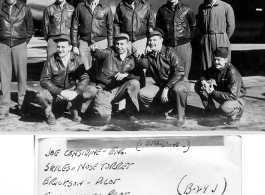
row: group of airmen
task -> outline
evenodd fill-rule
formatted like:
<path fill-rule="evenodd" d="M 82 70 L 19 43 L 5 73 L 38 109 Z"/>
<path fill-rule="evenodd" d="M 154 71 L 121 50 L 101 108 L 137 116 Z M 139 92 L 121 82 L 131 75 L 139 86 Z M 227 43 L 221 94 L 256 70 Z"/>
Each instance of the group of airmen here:
<path fill-rule="evenodd" d="M 42 31 L 47 43 L 47 57 L 41 75 L 40 82 L 42 89 L 36 95 L 38 102 L 43 109 L 46 121 L 50 126 L 56 123 L 55 113 L 62 111 L 68 106 L 73 121 L 78 122 L 82 121 L 81 113 L 92 113 L 101 121 L 106 124 L 111 120 L 112 106 L 126 99 L 124 118 L 132 122 L 140 120 L 136 114 L 140 111 L 154 114 L 154 108 L 168 109 L 167 116 L 173 118 L 175 126 L 182 127 L 185 123 L 185 109 L 190 89 L 190 84 L 188 78 L 191 65 L 192 53 L 191 41 L 195 35 L 198 28 L 202 36 L 200 46 L 200 63 L 203 70 L 203 76 L 195 83 L 195 91 L 200 97 L 205 108 L 204 113 L 206 117 L 218 112 L 226 117 L 226 124 L 231 125 L 237 123 L 243 114 L 246 90 L 241 75 L 231 63 L 231 49 L 229 39 L 235 30 L 235 21 L 233 9 L 230 5 L 220 0 L 208 0 L 200 5 L 197 20 L 190 6 L 184 4 L 179 0 L 167 0 L 164 5 L 160 7 L 155 17 L 151 4 L 146 0 L 123 0 L 117 5 L 114 17 L 109 5 L 96 0 L 88 0 L 81 2 L 75 8 L 64 0 L 57 0 L 46 8 L 43 14 Z M 26 91 L 27 66 L 27 44 L 33 35 L 33 26 L 31 12 L 28 6 L 16 0 L 5 0 L 0 11 L 0 71 L 1 85 L 0 104 L 0 121 L 8 117 L 10 105 L 10 94 L 12 71 L 13 65 L 18 81 L 18 113 L 23 117 L 25 113 L 24 99 Z M 145 76 L 152 77 L 153 82 L 147 84 Z"/>

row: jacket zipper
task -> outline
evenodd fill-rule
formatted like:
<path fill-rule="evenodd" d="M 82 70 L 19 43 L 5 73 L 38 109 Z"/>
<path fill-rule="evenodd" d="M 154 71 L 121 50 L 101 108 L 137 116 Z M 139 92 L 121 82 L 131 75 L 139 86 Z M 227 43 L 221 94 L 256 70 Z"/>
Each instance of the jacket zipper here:
<path fill-rule="evenodd" d="M 134 28 L 133 30 L 134 26 L 134 22 L 133 24 L 134 19 L 133 21 L 136 8 L 136 4 L 133 10 L 132 21 L 132 41 L 134 41 Z"/>
<path fill-rule="evenodd" d="M 63 11 L 64 7 L 64 4 L 61 11 L 61 21 L 60 30 L 60 34 L 62 34 L 62 27 L 63 19 L 64 19 L 63 16 L 64 9 Z"/>

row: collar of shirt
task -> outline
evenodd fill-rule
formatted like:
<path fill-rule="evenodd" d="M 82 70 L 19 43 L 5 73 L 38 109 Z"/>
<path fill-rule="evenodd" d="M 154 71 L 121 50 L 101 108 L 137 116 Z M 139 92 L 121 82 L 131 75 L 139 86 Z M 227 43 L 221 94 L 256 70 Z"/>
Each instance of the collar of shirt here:
<path fill-rule="evenodd" d="M 70 52 L 63 58 L 61 58 L 62 61 L 65 68 L 67 68 L 68 63 L 70 58 Z"/>
<path fill-rule="evenodd" d="M 214 0 L 212 3 L 208 2 L 207 6 L 211 7 L 219 5 L 220 1 L 221 0 Z"/>
<path fill-rule="evenodd" d="M 120 61 L 124 61 L 128 55 L 128 50 L 126 50 L 126 52 L 122 54 L 119 55 L 119 58 L 122 60 Z"/>
<path fill-rule="evenodd" d="M 94 4 L 95 7 L 99 4 L 99 0 L 95 0 L 89 4 L 88 2 L 89 7 L 93 6 Z"/>
<path fill-rule="evenodd" d="M 133 1 L 127 0 L 129 1 L 125 1 L 126 4 L 130 6 L 134 9 L 135 9 L 135 7 L 141 2 L 137 0 Z"/>
<path fill-rule="evenodd" d="M 62 10 L 65 4 L 65 0 L 60 6 L 60 7 Z"/>
<path fill-rule="evenodd" d="M 179 7 L 180 3 L 179 1 L 174 3 L 173 4 L 168 1 L 167 3 L 168 7 L 174 11 L 177 7 L 178 5 Z"/>

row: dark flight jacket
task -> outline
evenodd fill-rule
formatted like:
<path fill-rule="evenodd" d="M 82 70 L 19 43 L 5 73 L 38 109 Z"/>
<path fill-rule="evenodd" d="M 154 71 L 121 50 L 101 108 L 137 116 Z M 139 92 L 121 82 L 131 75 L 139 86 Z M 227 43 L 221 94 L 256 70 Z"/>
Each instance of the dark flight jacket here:
<path fill-rule="evenodd" d="M 23 3 L 19 2 L 21 1 L 16 1 L 12 8 L 11 12 L 12 12 L 10 17 L 9 12 L 9 7 L 4 2 L 0 11 L 0 43 L 7 45 L 11 47 L 18 45 L 19 45 L 25 42 L 28 43 L 32 37 L 34 28 L 33 27 L 33 21 L 31 12 L 29 7 Z"/>
<path fill-rule="evenodd" d="M 74 10 L 75 10 L 73 6 L 65 2 L 62 9 L 59 7 L 61 6 L 56 3 L 54 3 L 46 8 L 44 11 L 42 23 L 42 32 L 45 39 L 47 40 L 51 37 L 54 37 L 62 35 L 66 35 L 70 36 L 71 23 Z"/>
<path fill-rule="evenodd" d="M 246 94 L 246 89 L 243 82 L 242 77 L 235 67 L 234 67 L 229 61 L 221 71 L 215 68 L 215 66 L 212 66 L 204 71 L 204 77 L 200 78 L 200 81 L 213 79 L 216 81 L 217 87 L 215 87 L 215 89 L 210 95 L 213 99 L 220 103 L 222 103 L 229 100 L 236 100 L 245 96 Z"/>
<path fill-rule="evenodd" d="M 65 68 L 61 59 L 58 54 L 59 53 L 55 53 L 48 58 L 44 65 L 41 75 L 40 83 L 42 87 L 43 88 L 48 90 L 53 94 L 58 95 L 60 94 L 62 90 L 73 88 L 75 86 L 76 86 L 75 90 L 77 94 L 81 94 L 86 88 L 89 83 L 89 78 L 88 74 L 87 74 L 83 63 L 80 56 L 72 52 L 71 52 L 67 68 Z"/>

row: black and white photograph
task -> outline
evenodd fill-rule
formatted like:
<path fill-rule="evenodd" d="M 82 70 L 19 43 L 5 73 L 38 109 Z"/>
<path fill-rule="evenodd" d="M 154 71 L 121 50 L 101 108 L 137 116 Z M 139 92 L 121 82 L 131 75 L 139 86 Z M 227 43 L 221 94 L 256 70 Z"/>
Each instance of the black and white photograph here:
<path fill-rule="evenodd" d="M 265 0 L 75 0 L 0 0 L 0 190 L 0 194 L 11 195 L 23 194 L 34 195 L 154 195 L 162 194 L 177 195 L 237 195 L 264 194 L 265 162 L 265 119 Z"/>
<path fill-rule="evenodd" d="M 264 65 L 265 33 L 264 27 L 265 11 L 265 3 L 261 0 L 248 1 L 230 0 L 165 0 L 161 1 L 149 0 L 71 0 L 2 0 L 0 15 L 0 123 L 2 131 L 23 132 L 74 132 L 83 131 L 87 132 L 108 131 L 211 131 L 215 130 L 264 131 L 264 105 L 265 94 L 264 89 L 265 77 Z"/>

